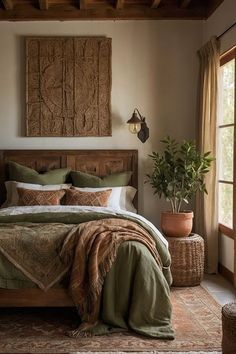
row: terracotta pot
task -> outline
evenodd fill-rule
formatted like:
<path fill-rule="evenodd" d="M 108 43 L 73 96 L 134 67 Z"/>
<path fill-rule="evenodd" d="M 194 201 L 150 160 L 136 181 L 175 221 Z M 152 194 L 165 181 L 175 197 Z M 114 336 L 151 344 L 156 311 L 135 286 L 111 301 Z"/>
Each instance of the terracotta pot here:
<path fill-rule="evenodd" d="M 163 212 L 161 215 L 161 228 L 164 234 L 169 237 L 187 237 L 191 233 L 193 224 L 193 212 L 191 211 L 185 211 L 183 212 L 177 213 L 167 212 Z"/>

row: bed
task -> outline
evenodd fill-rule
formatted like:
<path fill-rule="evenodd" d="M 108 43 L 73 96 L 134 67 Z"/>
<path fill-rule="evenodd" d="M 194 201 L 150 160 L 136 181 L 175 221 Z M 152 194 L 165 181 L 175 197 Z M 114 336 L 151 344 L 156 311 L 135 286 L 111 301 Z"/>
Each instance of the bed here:
<path fill-rule="evenodd" d="M 55 169 L 70 168 L 77 171 L 77 170 L 101 177 L 119 172 L 132 171 L 132 176 L 130 180 L 130 185 L 137 189 L 138 187 L 138 161 L 137 150 L 39 150 L 6 150 L 0 152 L 0 201 L 2 205 L 6 198 L 6 192 L 5 183 L 8 179 L 8 165 L 9 161 L 13 161 L 17 163 L 31 168 L 41 173 Z M 168 301 L 168 310 L 160 309 L 161 317 L 164 324 L 157 334 L 153 332 L 153 336 L 162 338 L 173 339 L 173 333 L 170 322 L 171 320 L 171 306 L 169 302 L 169 285 L 171 284 L 170 263 L 170 258 L 167 247 L 167 244 L 163 237 L 155 227 L 142 217 L 133 213 L 119 210 L 112 210 L 105 208 L 87 207 L 79 206 L 70 208 L 62 206 L 58 208 L 56 207 L 36 207 L 29 211 L 28 207 L 4 208 L 0 210 L 0 228 L 5 225 L 13 227 L 24 227 L 24 222 L 29 222 L 37 225 L 41 223 L 41 217 L 46 215 L 51 217 L 46 221 L 48 224 L 52 222 L 66 226 L 74 225 L 81 222 L 78 217 L 86 215 L 86 220 L 91 222 L 96 221 L 87 216 L 93 214 L 98 219 L 106 219 L 113 220 L 121 218 L 138 224 L 153 236 L 157 245 L 157 249 L 161 254 L 163 266 L 159 282 L 161 288 L 157 291 L 164 302 Z M 56 284 L 45 291 L 34 285 L 28 287 L 16 288 L 7 288 L 7 286 L 2 285 L 0 280 L 0 307 L 31 307 L 36 306 L 47 307 L 74 306 L 74 304 L 68 290 L 68 283 Z M 122 269 L 124 262 L 118 260 L 107 275 L 102 295 L 103 297 L 103 309 L 105 313 L 106 303 L 109 302 L 114 293 L 115 282 L 121 286 L 123 280 L 120 280 L 118 272 L 121 270 L 125 273 L 125 268 Z M 137 252 L 135 242 L 129 241 L 130 249 L 126 250 L 124 246 L 120 246 L 117 258 L 121 259 L 124 254 L 133 256 L 133 252 Z M 138 195 L 136 194 L 133 203 L 138 210 Z M 145 276 L 140 268 L 141 282 L 145 282 Z M 137 332 L 144 334 L 146 330 L 139 330 L 137 327 Z M 113 283 L 113 293 L 109 284 Z M 138 252 L 145 253 L 145 249 Z M 8 263 L 9 259 L 3 261 Z M 127 299 L 131 296 L 129 292 Z M 0 257 L 4 257 L 2 252 Z M 149 279 L 152 284 L 153 279 Z M 155 307 L 155 302 L 151 305 Z M 149 329 L 150 334 L 153 329 Z M 17 272 L 21 271 L 17 268 Z M 111 306 L 115 306 L 114 302 Z"/>

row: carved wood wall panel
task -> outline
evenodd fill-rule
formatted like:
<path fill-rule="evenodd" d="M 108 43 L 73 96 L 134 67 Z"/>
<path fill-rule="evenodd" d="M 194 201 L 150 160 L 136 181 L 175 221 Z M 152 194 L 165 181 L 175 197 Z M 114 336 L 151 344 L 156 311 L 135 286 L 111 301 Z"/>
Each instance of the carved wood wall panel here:
<path fill-rule="evenodd" d="M 67 137 L 78 136 L 111 136 L 110 107 L 111 83 L 111 38 L 101 37 L 30 37 L 26 39 L 26 136 L 63 136 Z"/>

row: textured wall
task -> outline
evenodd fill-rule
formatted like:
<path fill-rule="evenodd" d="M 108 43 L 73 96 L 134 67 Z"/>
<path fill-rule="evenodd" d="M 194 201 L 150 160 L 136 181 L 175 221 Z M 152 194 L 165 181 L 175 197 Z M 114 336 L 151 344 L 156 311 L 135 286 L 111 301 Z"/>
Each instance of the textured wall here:
<path fill-rule="evenodd" d="M 196 95 L 198 72 L 198 60 L 196 52 L 202 43 L 202 21 L 135 21 L 59 22 L 0 22 L 0 149 L 84 149 L 110 149 L 127 148 L 139 150 L 139 199 L 140 211 L 157 225 L 159 221 L 159 212 L 167 208 L 166 204 L 153 195 L 151 187 L 144 183 L 146 174 L 150 168 L 150 162 L 146 156 L 154 150 L 160 149 L 160 139 L 169 134 L 178 139 L 195 138 L 196 101 Z M 112 38 L 112 89 L 111 102 L 112 124 L 112 137 L 62 138 L 58 137 L 32 138 L 22 136 L 25 118 L 25 83 L 24 36 L 81 36 L 100 35 Z M 129 133 L 126 123 L 136 106 L 145 117 L 150 129 L 150 137 L 144 145 L 135 136 Z"/>

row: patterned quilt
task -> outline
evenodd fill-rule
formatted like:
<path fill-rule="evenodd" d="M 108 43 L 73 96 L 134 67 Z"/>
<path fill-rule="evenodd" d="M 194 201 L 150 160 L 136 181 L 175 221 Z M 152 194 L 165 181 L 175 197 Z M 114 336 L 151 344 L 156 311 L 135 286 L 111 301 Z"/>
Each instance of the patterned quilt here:
<path fill-rule="evenodd" d="M 74 234 L 78 239 L 79 229 L 86 229 L 86 222 L 91 226 L 92 221 L 110 222 L 117 219 L 116 226 L 120 219 L 123 224 L 135 224 L 138 230 L 142 230 L 149 235 L 153 244 L 151 248 L 139 239 L 131 238 L 127 232 L 123 242 L 116 251 L 116 257 L 110 265 L 104 275 L 102 293 L 99 310 L 99 320 L 117 328 L 131 328 L 139 333 L 158 338 L 173 339 L 173 331 L 171 325 L 171 307 L 169 286 L 171 282 L 170 267 L 170 256 L 166 244 L 151 225 L 143 219 L 139 219 L 131 213 L 88 211 L 79 210 L 75 212 L 47 212 L 10 214 L 0 211 L 0 253 L 29 279 L 45 291 L 56 283 L 69 271 L 72 264 L 73 257 L 65 258 L 61 252 L 66 241 Z M 95 334 L 100 333 L 102 328 L 106 328 L 105 333 L 109 330 L 98 322 L 97 326 L 93 328 Z M 155 255 L 158 255 L 159 263 Z M 85 271 L 86 277 L 89 272 Z M 77 272 L 79 276 L 79 267 Z"/>

